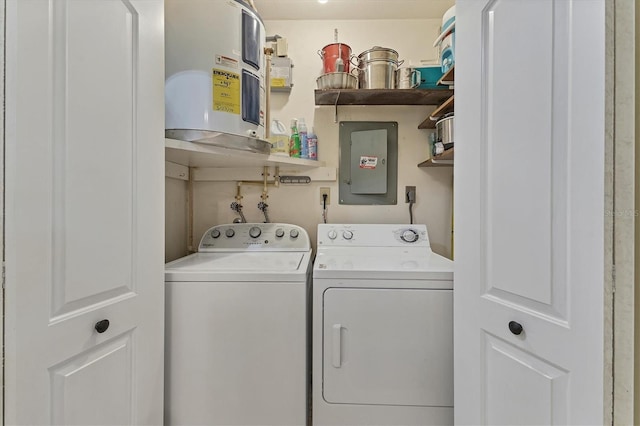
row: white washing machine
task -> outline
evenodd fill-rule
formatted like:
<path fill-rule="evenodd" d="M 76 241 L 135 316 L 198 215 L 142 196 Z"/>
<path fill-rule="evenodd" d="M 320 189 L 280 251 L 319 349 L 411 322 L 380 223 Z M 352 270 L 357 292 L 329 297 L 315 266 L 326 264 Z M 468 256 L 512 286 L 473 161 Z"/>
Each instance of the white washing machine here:
<path fill-rule="evenodd" d="M 364 224 L 342 225 L 320 224 L 318 228 L 318 248 L 313 273 L 313 319 L 312 416 L 314 425 L 453 425 L 453 262 L 431 251 L 425 225 L 380 225 Z"/>
<path fill-rule="evenodd" d="M 205 233 L 200 243 L 199 252 L 166 264 L 165 272 L 166 304 L 165 425 L 307 425 L 309 377 L 309 340 L 310 314 L 309 309 L 312 256 L 308 234 L 301 227 L 285 224 L 244 224 L 215 225 Z"/>

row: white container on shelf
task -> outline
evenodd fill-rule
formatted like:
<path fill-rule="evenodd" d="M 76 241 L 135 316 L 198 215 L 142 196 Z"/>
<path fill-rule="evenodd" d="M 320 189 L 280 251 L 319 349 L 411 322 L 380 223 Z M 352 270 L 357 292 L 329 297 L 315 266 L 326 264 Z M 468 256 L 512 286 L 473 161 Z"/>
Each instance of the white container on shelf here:
<path fill-rule="evenodd" d="M 442 66 L 442 72 L 445 73 L 455 64 L 455 5 L 447 10 L 443 16 L 442 21 L 442 31 L 434 43 L 434 47 L 439 46 L 441 66 Z"/>
<path fill-rule="evenodd" d="M 271 154 L 289 156 L 290 154 L 289 140 L 290 136 L 285 125 L 281 121 L 277 120 L 271 120 L 271 130 L 269 139 L 268 139 L 271 144 Z"/>

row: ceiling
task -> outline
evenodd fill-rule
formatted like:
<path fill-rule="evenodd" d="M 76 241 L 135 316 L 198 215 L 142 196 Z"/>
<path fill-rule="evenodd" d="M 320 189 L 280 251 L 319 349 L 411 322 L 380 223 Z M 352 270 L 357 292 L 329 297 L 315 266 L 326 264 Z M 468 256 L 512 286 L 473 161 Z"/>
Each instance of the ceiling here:
<path fill-rule="evenodd" d="M 263 20 L 309 20 L 313 19 L 324 20 L 339 19 L 343 20 L 368 19 L 417 19 L 436 18 L 441 19 L 445 11 L 455 4 L 455 0 L 328 0 L 326 4 L 321 4 L 316 0 L 254 0 L 254 4 Z"/>

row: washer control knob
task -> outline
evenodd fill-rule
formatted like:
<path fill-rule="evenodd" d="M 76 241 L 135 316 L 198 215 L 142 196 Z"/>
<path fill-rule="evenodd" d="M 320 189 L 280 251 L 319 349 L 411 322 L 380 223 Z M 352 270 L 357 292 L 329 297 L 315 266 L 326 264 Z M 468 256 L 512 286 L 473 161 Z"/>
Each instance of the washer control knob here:
<path fill-rule="evenodd" d="M 261 234 L 261 229 L 258 227 L 255 226 L 250 228 L 249 233 L 250 237 L 254 238 L 258 238 Z"/>
<path fill-rule="evenodd" d="M 282 228 L 278 228 L 275 232 L 276 237 L 281 238 L 283 237 L 285 233 L 283 229 Z"/>
<path fill-rule="evenodd" d="M 342 234 L 343 238 L 347 240 L 351 240 L 353 237 L 353 232 L 349 230 L 344 230 Z"/>
<path fill-rule="evenodd" d="M 215 239 L 215 238 L 219 238 L 221 234 L 219 230 L 218 229 L 214 229 L 211 233 L 211 237 Z"/>
<path fill-rule="evenodd" d="M 235 235 L 235 231 L 234 230 L 229 228 L 225 232 L 226 237 L 230 238 L 234 236 Z"/>
<path fill-rule="evenodd" d="M 401 239 L 406 242 L 411 243 L 416 242 L 418 239 L 418 235 L 415 230 L 410 229 L 404 231 L 401 236 Z"/>
<path fill-rule="evenodd" d="M 336 231 L 334 230 L 330 230 L 328 233 L 328 238 L 332 240 L 336 239 L 337 235 Z"/>
<path fill-rule="evenodd" d="M 295 229 L 292 229 L 290 232 L 290 237 L 295 239 L 296 238 L 299 236 L 299 231 Z"/>

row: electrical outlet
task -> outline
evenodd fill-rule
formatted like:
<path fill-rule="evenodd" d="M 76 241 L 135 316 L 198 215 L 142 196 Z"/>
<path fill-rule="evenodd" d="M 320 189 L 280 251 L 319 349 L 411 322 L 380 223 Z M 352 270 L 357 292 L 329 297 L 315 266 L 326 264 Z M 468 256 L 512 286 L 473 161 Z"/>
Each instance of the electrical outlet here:
<path fill-rule="evenodd" d="M 324 205 L 325 203 L 323 196 L 325 194 L 327 195 L 326 200 L 326 205 L 329 205 L 330 203 L 330 188 L 328 187 L 320 187 L 320 195 L 319 199 L 320 205 Z"/>
<path fill-rule="evenodd" d="M 414 186 L 406 186 L 405 189 L 405 201 L 406 203 L 413 202 L 415 203 L 416 199 L 416 187 Z"/>

